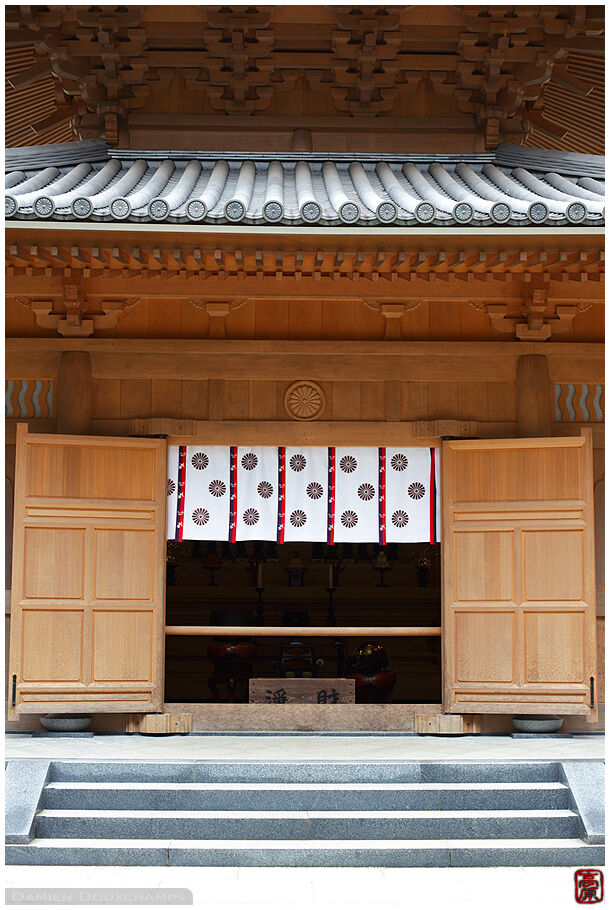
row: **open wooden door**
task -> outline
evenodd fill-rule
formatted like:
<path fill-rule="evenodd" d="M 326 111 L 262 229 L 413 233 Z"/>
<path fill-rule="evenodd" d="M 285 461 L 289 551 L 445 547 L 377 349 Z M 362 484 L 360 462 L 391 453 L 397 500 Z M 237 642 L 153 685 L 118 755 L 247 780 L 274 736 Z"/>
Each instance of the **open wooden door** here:
<path fill-rule="evenodd" d="M 9 669 L 9 719 L 15 719 L 20 713 L 147 712 L 162 710 L 163 692 L 165 574 L 166 446 L 165 440 L 28 434 L 25 423 L 17 432 L 11 635 Z"/>
<path fill-rule="evenodd" d="M 590 434 L 580 437 L 450 441 L 443 443 L 443 606 L 444 706 L 448 713 L 527 713 L 588 714 L 593 708 L 596 667 L 595 632 L 595 591 L 592 448 Z"/>

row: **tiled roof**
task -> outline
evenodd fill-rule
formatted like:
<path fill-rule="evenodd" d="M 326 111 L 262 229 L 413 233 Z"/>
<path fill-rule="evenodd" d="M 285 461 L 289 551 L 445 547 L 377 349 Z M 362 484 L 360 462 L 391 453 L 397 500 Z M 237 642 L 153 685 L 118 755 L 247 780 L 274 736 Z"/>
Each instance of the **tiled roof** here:
<path fill-rule="evenodd" d="M 125 151 L 106 149 L 97 141 L 11 150 L 7 155 L 6 216 L 32 220 L 158 222 L 224 224 L 228 223 L 331 226 L 420 225 L 455 226 L 603 224 L 604 216 L 604 158 L 502 145 L 495 152 L 479 155 L 355 156 L 287 153 L 279 154 Z"/>

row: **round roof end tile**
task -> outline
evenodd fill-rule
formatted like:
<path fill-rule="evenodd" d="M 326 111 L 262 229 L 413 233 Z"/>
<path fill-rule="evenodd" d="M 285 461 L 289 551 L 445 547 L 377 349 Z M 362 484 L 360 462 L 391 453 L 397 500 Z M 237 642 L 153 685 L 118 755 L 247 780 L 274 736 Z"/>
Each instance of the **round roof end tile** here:
<path fill-rule="evenodd" d="M 567 208 L 566 213 L 568 220 L 572 223 L 580 223 L 587 218 L 588 214 L 587 205 L 583 202 L 572 202 Z"/>
<path fill-rule="evenodd" d="M 309 201 L 302 206 L 300 214 L 304 221 L 311 223 L 317 222 L 321 216 L 321 207 L 315 202 Z"/>
<path fill-rule="evenodd" d="M 277 222 L 281 220 L 284 214 L 284 210 L 282 204 L 277 201 L 268 201 L 263 208 L 263 214 L 266 220 L 272 222 Z"/>
<path fill-rule="evenodd" d="M 228 202 L 225 207 L 225 215 L 229 221 L 238 222 L 245 216 L 245 206 L 238 200 L 233 199 Z"/>
<path fill-rule="evenodd" d="M 43 195 L 36 199 L 33 207 L 35 212 L 39 217 L 44 218 L 50 217 L 55 212 L 55 202 L 48 196 Z"/>
<path fill-rule="evenodd" d="M 71 211 L 75 217 L 83 219 L 92 214 L 93 206 L 89 198 L 85 197 L 78 197 L 71 202 Z"/>
<path fill-rule="evenodd" d="M 110 211 L 113 217 L 118 220 L 127 218 L 131 212 L 131 205 L 125 197 L 117 197 L 110 205 Z"/>
<path fill-rule="evenodd" d="M 392 202 L 383 202 L 378 206 L 377 213 L 378 219 L 384 223 L 391 223 L 397 218 L 397 208 Z"/>
<path fill-rule="evenodd" d="M 545 203 L 537 201 L 531 204 L 528 209 L 528 216 L 531 221 L 538 224 L 542 223 L 547 220 L 549 214 L 549 210 Z"/>
<path fill-rule="evenodd" d="M 468 202 L 461 201 L 455 205 L 452 212 L 454 220 L 461 224 L 469 223 L 474 218 L 474 211 L 472 206 Z"/>
<path fill-rule="evenodd" d="M 490 214 L 493 221 L 498 224 L 503 224 L 511 220 L 512 214 L 510 207 L 505 202 L 497 202 L 491 207 Z"/>
<path fill-rule="evenodd" d="M 155 198 L 149 203 L 148 212 L 151 218 L 156 221 L 162 221 L 168 216 L 170 211 L 168 203 L 162 198 Z"/>
<path fill-rule="evenodd" d="M 193 221 L 201 221 L 206 217 L 208 210 L 206 205 L 202 200 L 194 199 L 187 204 L 186 211 L 187 217 Z"/>
<path fill-rule="evenodd" d="M 423 202 L 418 203 L 415 209 L 415 218 L 421 223 L 428 223 L 434 220 L 436 216 L 436 210 L 433 204 L 424 200 Z"/>
<path fill-rule="evenodd" d="M 352 202 L 346 202 L 341 205 L 339 209 L 339 216 L 344 223 L 353 223 L 358 220 L 360 213 L 358 206 Z"/>

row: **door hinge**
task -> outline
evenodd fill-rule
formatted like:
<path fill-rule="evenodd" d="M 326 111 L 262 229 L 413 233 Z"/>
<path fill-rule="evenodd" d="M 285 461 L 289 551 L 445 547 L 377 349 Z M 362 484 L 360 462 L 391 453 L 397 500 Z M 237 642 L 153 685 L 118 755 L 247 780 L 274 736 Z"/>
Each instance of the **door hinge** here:
<path fill-rule="evenodd" d="M 12 685 L 11 706 L 15 708 L 16 700 L 16 678 L 17 680 L 16 674 L 13 674 L 12 679 Z"/>
<path fill-rule="evenodd" d="M 593 676 L 590 679 L 590 707 L 592 710 L 595 706 L 595 680 Z"/>

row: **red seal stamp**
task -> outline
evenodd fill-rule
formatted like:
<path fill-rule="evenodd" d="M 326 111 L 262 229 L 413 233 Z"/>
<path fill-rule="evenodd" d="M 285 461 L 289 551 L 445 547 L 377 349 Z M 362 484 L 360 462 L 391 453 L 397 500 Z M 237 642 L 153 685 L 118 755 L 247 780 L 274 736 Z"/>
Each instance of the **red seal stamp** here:
<path fill-rule="evenodd" d="M 584 904 L 593 904 L 602 902 L 603 898 L 603 874 L 601 870 L 597 869 L 579 869 L 574 873 L 575 885 L 575 899 L 577 903 Z"/>

